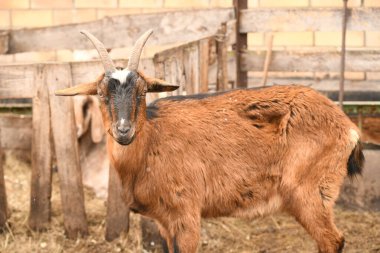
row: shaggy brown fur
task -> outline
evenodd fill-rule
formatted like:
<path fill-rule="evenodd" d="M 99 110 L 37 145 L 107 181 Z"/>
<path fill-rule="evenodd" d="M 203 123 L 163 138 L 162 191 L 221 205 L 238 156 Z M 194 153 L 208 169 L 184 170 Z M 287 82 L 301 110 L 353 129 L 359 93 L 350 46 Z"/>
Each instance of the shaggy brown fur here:
<path fill-rule="evenodd" d="M 333 206 L 344 178 L 347 174 L 349 164 L 352 174 L 360 172 L 363 158 L 359 142 L 359 130 L 333 102 L 310 88 L 299 86 L 276 86 L 258 90 L 236 90 L 217 95 L 194 98 L 189 97 L 160 99 L 146 109 L 145 96 L 141 96 L 138 111 L 134 100 L 131 105 L 136 115 L 132 118 L 135 135 L 130 145 L 121 145 L 115 141 L 111 129 L 115 119 L 110 119 L 109 104 L 103 101 L 101 107 L 105 128 L 108 132 L 108 152 L 111 162 L 118 172 L 123 182 L 125 201 L 133 210 L 156 220 L 163 236 L 168 244 L 169 252 L 196 252 L 199 240 L 201 217 L 235 216 L 242 217 L 253 217 L 283 210 L 294 216 L 316 241 L 320 252 L 340 252 L 345 240 L 333 222 Z M 140 73 L 135 85 L 138 97 L 145 86 L 152 87 Z M 107 93 L 104 82 L 98 85 L 102 94 Z M 60 94 L 75 94 L 76 90 L 65 93 Z M 159 86 L 157 79 L 154 85 Z"/>

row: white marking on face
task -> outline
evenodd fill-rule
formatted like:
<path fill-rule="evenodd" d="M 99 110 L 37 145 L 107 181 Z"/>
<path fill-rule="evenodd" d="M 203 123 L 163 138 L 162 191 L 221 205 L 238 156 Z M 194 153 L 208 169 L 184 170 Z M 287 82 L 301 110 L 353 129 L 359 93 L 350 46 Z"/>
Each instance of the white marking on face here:
<path fill-rule="evenodd" d="M 131 73 L 128 69 L 124 69 L 122 70 L 116 70 L 116 71 L 112 73 L 111 77 L 114 79 L 116 79 L 120 81 L 120 83 L 125 83 L 126 81 L 126 79 L 129 73 Z"/>
<path fill-rule="evenodd" d="M 125 119 L 123 118 L 121 118 L 120 124 L 123 125 L 125 123 Z"/>

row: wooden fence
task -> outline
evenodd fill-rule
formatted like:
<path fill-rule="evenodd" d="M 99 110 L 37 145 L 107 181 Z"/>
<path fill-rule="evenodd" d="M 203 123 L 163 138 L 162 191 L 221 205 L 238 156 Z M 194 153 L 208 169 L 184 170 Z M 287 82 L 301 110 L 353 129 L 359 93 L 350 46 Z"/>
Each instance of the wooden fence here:
<path fill-rule="evenodd" d="M 247 49 L 247 33 L 258 32 L 304 32 L 308 31 L 341 32 L 343 10 L 340 8 L 331 8 L 313 9 L 307 8 L 285 9 L 247 9 L 247 0 L 235 1 L 235 7 L 237 19 L 236 42 L 243 46 L 237 47 L 236 73 L 237 87 L 248 87 L 248 71 L 262 71 L 264 64 L 267 49 L 251 51 Z M 303 47 L 292 50 L 274 50 L 272 54 L 272 60 L 269 69 L 270 71 L 287 72 L 339 72 L 340 68 L 340 49 L 334 48 L 307 48 Z M 380 48 L 374 49 L 349 49 L 346 54 L 346 71 L 380 72 Z M 354 31 L 379 31 L 380 12 L 380 8 L 354 8 L 348 10 L 347 30 Z M 369 91 L 368 94 L 373 91 L 380 92 L 379 82 L 369 82 L 364 81 L 356 83 L 350 81 L 347 86 L 348 90 L 356 90 L 361 89 Z M 338 84 L 335 88 L 331 86 L 331 80 L 326 80 L 326 85 L 322 81 L 316 89 L 338 90 Z M 309 83 L 311 82 L 301 78 L 298 83 Z M 293 80 L 283 78 L 282 83 L 288 83 Z M 281 83 L 278 77 L 275 81 Z M 380 98 L 379 92 L 375 98 Z"/>

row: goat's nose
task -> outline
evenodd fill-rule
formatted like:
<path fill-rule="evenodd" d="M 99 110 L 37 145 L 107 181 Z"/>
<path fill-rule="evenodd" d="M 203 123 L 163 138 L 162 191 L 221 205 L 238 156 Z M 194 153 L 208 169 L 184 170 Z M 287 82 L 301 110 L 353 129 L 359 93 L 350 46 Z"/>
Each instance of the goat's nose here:
<path fill-rule="evenodd" d="M 122 134 L 127 134 L 130 129 L 131 128 L 125 125 L 118 125 L 117 128 L 118 132 Z"/>
<path fill-rule="evenodd" d="M 123 119 L 119 121 L 116 124 L 116 128 L 119 133 L 120 134 L 125 135 L 129 132 L 130 128 L 130 124 L 129 124 Z"/>

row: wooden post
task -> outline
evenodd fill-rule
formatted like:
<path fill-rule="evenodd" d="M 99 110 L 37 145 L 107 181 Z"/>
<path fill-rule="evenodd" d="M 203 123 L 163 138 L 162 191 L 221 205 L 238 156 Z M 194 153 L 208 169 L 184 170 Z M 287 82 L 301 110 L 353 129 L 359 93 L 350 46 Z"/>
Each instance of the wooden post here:
<path fill-rule="evenodd" d="M 79 235 L 83 236 L 88 234 L 88 230 L 84 204 L 84 197 L 79 157 L 73 106 L 72 99 L 67 97 L 59 97 L 54 95 L 55 90 L 66 88 L 72 85 L 70 64 L 50 64 L 45 66 L 46 79 L 49 89 L 51 112 L 51 121 L 54 144 L 57 161 L 61 195 L 62 206 L 63 208 L 65 232 L 68 238 L 75 239 Z"/>
<path fill-rule="evenodd" d="M 193 45 L 189 45 L 189 47 L 185 48 L 184 51 L 183 62 L 184 66 L 185 80 L 185 85 L 186 93 L 187 95 L 199 93 L 200 71 L 199 49 L 198 47 Z"/>
<path fill-rule="evenodd" d="M 209 53 L 209 47 L 210 39 L 206 38 L 199 41 L 199 51 L 200 71 L 200 91 L 201 93 L 208 92 L 208 81 Z"/>
<path fill-rule="evenodd" d="M 106 228 L 105 237 L 107 241 L 111 241 L 119 237 L 122 232 L 128 233 L 129 227 L 129 209 L 126 205 L 122 197 L 122 191 L 123 193 L 122 184 L 120 178 L 116 170 L 110 165 L 109 172 L 108 196 L 107 203 L 107 207 Z"/>
<path fill-rule="evenodd" d="M 267 79 L 268 75 L 269 68 L 271 61 L 271 57 L 272 53 L 273 43 L 274 35 L 272 34 L 270 34 L 268 38 L 267 47 L 267 49 L 265 61 L 263 71 L 263 79 L 261 84 L 262 86 L 266 86 Z"/>
<path fill-rule="evenodd" d="M 228 82 L 227 63 L 227 49 L 225 39 L 226 41 L 226 30 L 227 28 L 225 23 L 223 23 L 216 36 L 217 56 L 217 81 L 216 86 L 217 91 L 224 91 L 228 89 Z"/>
<path fill-rule="evenodd" d="M 5 184 L 3 168 L 3 154 L 1 146 L 0 149 L 0 232 L 6 227 L 6 223 L 8 216 L 8 212 L 7 201 Z M 0 130 L 1 132 L 1 128 Z"/>
<path fill-rule="evenodd" d="M 52 158 L 51 131 L 49 98 L 48 89 L 45 80 L 45 73 L 43 65 L 36 66 L 34 82 L 36 89 L 35 96 L 33 99 L 33 108 L 32 123 L 33 127 L 32 142 L 32 153 L 31 190 L 30 210 L 28 222 L 31 229 L 36 230 L 44 230 L 50 221 L 51 209 L 51 204 L 50 202 L 51 196 Z"/>
<path fill-rule="evenodd" d="M 339 93 L 339 105 L 343 111 L 344 90 L 345 72 L 345 65 L 346 45 L 346 38 L 347 22 L 347 18 L 348 14 L 347 5 L 348 0 L 343 0 L 343 12 L 344 10 L 342 25 L 342 39 L 341 58 L 341 65 L 340 74 Z"/>
<path fill-rule="evenodd" d="M 363 128 L 362 130 L 363 126 L 363 110 L 362 106 L 359 105 L 357 110 L 358 112 L 358 127 L 361 132 L 362 132 Z"/>
<path fill-rule="evenodd" d="M 236 42 L 235 46 L 236 66 L 236 82 L 235 87 L 240 88 L 246 88 L 248 85 L 248 72 L 246 71 L 242 71 L 242 68 L 241 53 L 247 50 L 247 33 L 240 33 L 239 31 L 241 19 L 240 14 L 240 10 L 247 9 L 248 5 L 246 0 L 234 0 L 233 3 L 234 3 L 235 15 L 237 21 L 236 22 Z"/>

